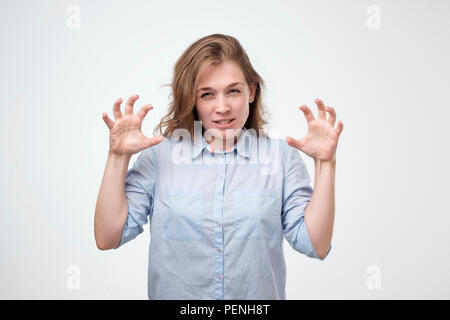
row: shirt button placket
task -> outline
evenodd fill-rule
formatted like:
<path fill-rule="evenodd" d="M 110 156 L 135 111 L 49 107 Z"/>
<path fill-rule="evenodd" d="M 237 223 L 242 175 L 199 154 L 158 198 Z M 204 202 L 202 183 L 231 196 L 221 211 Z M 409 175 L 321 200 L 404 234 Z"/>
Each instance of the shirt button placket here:
<path fill-rule="evenodd" d="M 216 299 L 223 299 L 223 280 L 222 282 L 223 274 L 223 253 L 222 255 L 223 248 L 223 234 L 222 221 L 223 217 L 222 213 L 223 209 L 223 199 L 225 176 L 226 165 L 224 159 L 224 154 L 216 153 L 217 157 L 217 176 L 215 190 L 215 199 L 216 197 L 214 215 L 216 221 L 215 236 L 215 244 L 217 251 L 216 250 L 215 265 L 216 278 L 215 285 L 215 291 Z"/>

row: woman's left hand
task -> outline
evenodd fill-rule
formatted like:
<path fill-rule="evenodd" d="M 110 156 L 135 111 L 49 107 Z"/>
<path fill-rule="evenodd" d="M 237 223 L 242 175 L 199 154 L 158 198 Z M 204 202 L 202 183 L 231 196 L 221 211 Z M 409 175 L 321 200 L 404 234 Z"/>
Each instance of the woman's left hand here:
<path fill-rule="evenodd" d="M 316 160 L 331 161 L 336 159 L 336 151 L 339 137 L 343 129 L 343 125 L 342 121 L 339 121 L 335 129 L 336 114 L 334 108 L 330 107 L 325 107 L 321 99 L 315 99 L 318 109 L 318 119 L 316 119 L 309 108 L 305 105 L 300 106 L 299 109 L 303 111 L 308 124 L 308 132 L 306 137 L 297 140 L 290 137 L 286 137 L 286 140 L 289 145 L 296 148 Z M 326 117 L 326 112 L 330 113 L 328 119 Z"/>

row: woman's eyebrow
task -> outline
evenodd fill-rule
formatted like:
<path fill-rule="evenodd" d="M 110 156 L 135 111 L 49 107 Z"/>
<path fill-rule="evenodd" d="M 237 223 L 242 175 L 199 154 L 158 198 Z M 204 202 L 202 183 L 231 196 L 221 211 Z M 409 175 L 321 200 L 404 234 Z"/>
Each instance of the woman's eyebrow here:
<path fill-rule="evenodd" d="M 243 85 L 245 84 L 241 82 L 235 82 L 230 84 L 225 88 L 228 88 L 238 84 Z M 204 90 L 214 90 L 213 88 L 209 87 L 203 87 L 205 88 L 201 88 L 196 91 L 198 92 Z"/>

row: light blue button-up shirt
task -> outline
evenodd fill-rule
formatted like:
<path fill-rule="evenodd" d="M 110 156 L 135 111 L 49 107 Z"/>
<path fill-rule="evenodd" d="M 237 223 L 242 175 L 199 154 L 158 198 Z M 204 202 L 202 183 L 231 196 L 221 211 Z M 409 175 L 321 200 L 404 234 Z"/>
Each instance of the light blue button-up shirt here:
<path fill-rule="evenodd" d="M 129 211 L 119 247 L 143 232 L 143 225 L 150 221 L 150 236 L 148 274 L 148 299 L 285 299 L 286 268 L 283 250 L 283 235 L 293 249 L 309 257 L 319 259 L 310 239 L 304 218 L 305 209 L 311 198 L 313 190 L 310 185 L 310 177 L 298 150 L 289 146 L 285 140 L 257 137 L 253 129 L 244 128 L 233 149 L 227 152 L 213 151 L 202 135 L 194 135 L 194 139 L 166 138 L 159 144 L 142 151 L 127 174 L 125 188 Z"/>

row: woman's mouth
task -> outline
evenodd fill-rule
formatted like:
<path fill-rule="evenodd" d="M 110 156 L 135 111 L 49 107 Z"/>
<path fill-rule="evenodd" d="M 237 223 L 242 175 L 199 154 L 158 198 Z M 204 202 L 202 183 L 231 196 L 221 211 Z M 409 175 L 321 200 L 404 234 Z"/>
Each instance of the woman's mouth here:
<path fill-rule="evenodd" d="M 231 127 L 234 124 L 235 118 L 231 119 L 218 121 L 212 121 L 217 124 L 215 125 L 220 128 L 227 128 Z"/>

